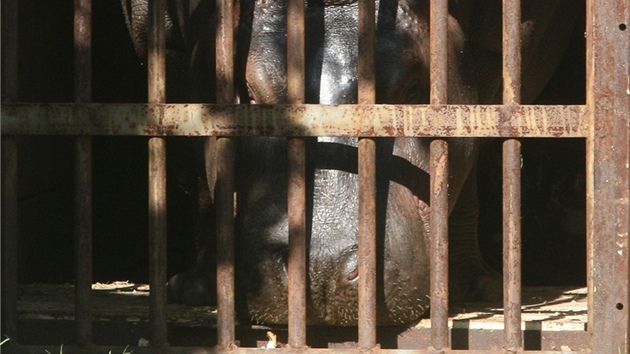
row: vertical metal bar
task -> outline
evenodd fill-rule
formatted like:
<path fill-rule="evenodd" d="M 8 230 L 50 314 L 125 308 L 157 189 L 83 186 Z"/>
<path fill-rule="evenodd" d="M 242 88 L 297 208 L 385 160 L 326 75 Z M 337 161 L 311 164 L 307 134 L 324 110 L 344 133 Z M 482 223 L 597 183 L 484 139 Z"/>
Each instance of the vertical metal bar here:
<path fill-rule="evenodd" d="M 216 42 L 216 99 L 217 103 L 229 104 L 234 103 L 234 61 L 233 4 L 232 0 L 216 0 L 217 15 Z"/>
<path fill-rule="evenodd" d="M 290 138 L 288 142 L 288 167 L 289 171 L 288 184 L 288 206 L 289 228 L 288 286 L 289 314 L 288 322 L 289 328 L 289 347 L 294 348 L 302 348 L 306 346 L 306 258 L 306 190 L 305 177 L 306 173 L 305 154 L 305 142 L 303 138 Z"/>
<path fill-rule="evenodd" d="M 305 47 L 304 43 L 305 39 L 305 26 L 304 22 L 305 4 L 305 0 L 289 0 L 287 12 L 287 83 L 288 103 L 293 104 L 299 104 L 304 103 L 305 93 L 305 88 L 304 84 L 305 80 Z"/>
<path fill-rule="evenodd" d="M 2 332 L 12 338 L 17 339 L 17 272 L 18 264 L 17 260 L 18 216 L 18 138 L 14 136 L 2 136 L 2 235 L 4 243 L 2 249 Z M 18 39 L 17 35 L 18 27 L 17 21 L 18 17 L 18 7 L 17 0 L 3 0 L 1 5 L 2 47 L 2 100 L 11 101 L 17 99 L 18 94 L 17 57 Z"/>
<path fill-rule="evenodd" d="M 448 60 L 447 56 L 448 30 L 447 32 L 448 1 L 440 0 L 431 0 L 430 5 L 430 104 L 435 105 L 446 104 L 448 99 Z"/>
<path fill-rule="evenodd" d="M 431 345 L 434 350 L 441 351 L 449 347 L 448 326 L 448 185 L 448 147 L 445 141 L 437 140 L 432 142 L 430 155 L 431 163 L 431 213 L 430 230 L 431 248 L 430 252 L 431 272 Z M 435 105 L 447 104 L 448 100 L 448 52 L 447 48 L 448 38 L 448 2 L 441 0 L 431 0 L 430 5 L 430 104 Z"/>
<path fill-rule="evenodd" d="M 434 351 L 442 352 L 449 347 L 448 316 L 448 298 L 449 294 L 448 287 L 448 247 L 449 243 L 448 236 L 448 178 L 449 174 L 448 165 L 448 143 L 443 140 L 433 140 L 430 146 L 430 186 L 431 192 L 430 225 L 431 239 L 430 258 L 430 285 L 431 293 L 430 302 L 431 334 L 431 346 Z"/>
<path fill-rule="evenodd" d="M 503 266 L 504 284 L 504 343 L 506 352 L 512 353 L 522 349 L 521 313 L 521 269 L 520 186 L 520 170 L 521 166 L 520 143 L 515 140 L 509 140 L 504 143 L 503 168 L 503 228 L 504 238 L 503 242 L 504 250 Z M 521 98 L 521 7 L 520 0 L 503 0 L 503 104 L 508 105 L 515 105 L 520 104 Z"/>
<path fill-rule="evenodd" d="M 91 73 L 92 69 L 91 36 L 92 31 L 91 24 L 91 19 L 92 15 L 91 8 L 91 0 L 74 0 L 74 92 L 75 102 L 80 103 L 91 102 L 92 90 Z"/>
<path fill-rule="evenodd" d="M 587 103 L 590 114 L 590 133 L 587 139 L 587 257 L 588 319 L 592 352 L 611 353 L 630 353 L 630 292 L 629 288 L 630 274 L 629 256 L 630 248 L 630 168 L 630 119 L 630 96 L 628 92 L 628 78 L 630 74 L 630 3 L 621 0 L 606 2 L 588 0 L 587 5 Z"/>
<path fill-rule="evenodd" d="M 166 175 L 166 143 L 162 137 L 154 137 L 149 140 L 148 148 L 149 152 L 149 247 L 150 295 L 151 345 L 156 348 L 162 348 L 167 346 L 166 282 L 166 246 L 167 242 Z M 157 104 L 165 102 L 165 15 L 166 5 L 165 0 L 149 0 L 148 52 L 148 95 L 149 103 Z"/>
<path fill-rule="evenodd" d="M 505 348 L 507 353 L 514 353 L 522 351 L 521 312 L 521 164 L 520 141 L 511 139 L 504 142 L 503 149 L 503 257 L 504 306 Z"/>
<path fill-rule="evenodd" d="M 306 346 L 306 281 L 307 277 L 306 256 L 306 183 L 305 142 L 304 138 L 290 137 L 288 141 L 288 206 L 289 228 L 288 286 L 289 315 L 288 319 L 289 333 L 288 343 L 291 348 L 302 348 Z M 289 0 L 287 12 L 287 76 L 288 104 L 299 104 L 304 103 L 305 95 L 305 77 L 304 22 L 305 0 Z"/>
<path fill-rule="evenodd" d="M 358 303 L 359 308 L 358 329 L 358 344 L 361 349 L 373 349 L 376 345 L 376 219 L 376 140 L 371 138 L 360 138 L 358 146 L 359 212 L 358 263 L 359 280 Z M 375 0 L 359 0 L 358 45 L 358 100 L 359 104 L 374 104 L 376 96 L 375 81 Z"/>
<path fill-rule="evenodd" d="M 88 345 L 92 340 L 92 301 L 91 294 L 92 272 L 92 139 L 88 136 L 79 136 L 75 142 L 75 253 L 76 251 L 75 272 L 76 276 L 75 295 L 76 343 L 82 346 Z M 74 0 L 74 95 L 76 103 L 83 103 L 90 102 L 92 94 L 91 71 L 91 0 Z"/>
<path fill-rule="evenodd" d="M 2 258 L 2 331 L 10 338 L 17 338 L 17 264 L 18 204 L 18 191 L 17 187 L 18 163 L 17 153 L 18 145 L 16 136 L 2 136 L 2 233 L 4 240 Z"/>
<path fill-rule="evenodd" d="M 18 40 L 18 7 L 17 0 L 2 0 L 2 20 L 1 24 L 2 28 L 2 100 L 16 100 L 18 93 L 18 79 L 17 74 L 18 66 L 17 62 Z"/>
<path fill-rule="evenodd" d="M 503 103 L 507 105 L 514 104 L 520 104 L 521 98 L 521 7 L 520 0 L 503 0 Z"/>
<path fill-rule="evenodd" d="M 359 186 L 359 227 L 358 248 L 359 262 L 358 266 L 359 280 L 358 304 L 359 308 L 359 347 L 363 349 L 372 349 L 376 344 L 376 223 L 376 143 L 374 139 L 368 138 L 360 138 L 359 143 L 358 172 Z"/>
<path fill-rule="evenodd" d="M 234 161 L 235 151 L 233 139 L 222 137 L 217 140 L 217 203 L 219 207 L 217 213 L 217 309 L 217 318 L 218 334 L 217 345 L 220 350 L 227 350 L 234 346 L 235 341 L 234 300 L 234 175 Z"/>
<path fill-rule="evenodd" d="M 166 173 L 166 144 L 163 138 L 150 138 L 149 143 L 149 220 L 150 254 L 149 258 L 150 274 L 150 301 L 151 343 L 153 347 L 160 348 L 166 346 L 167 333 L 166 320 L 166 295 L 165 291 L 166 277 Z"/>
<path fill-rule="evenodd" d="M 149 103 L 164 103 L 166 98 L 165 89 L 165 82 L 166 78 L 165 73 L 165 22 L 166 0 L 149 0 L 148 16 L 149 16 L 148 36 L 147 40 L 148 46 L 148 99 Z"/>
<path fill-rule="evenodd" d="M 76 255 L 75 272 L 76 276 L 75 287 L 75 302 L 76 338 L 77 345 L 85 346 L 92 342 L 92 298 L 91 294 L 92 274 L 92 142 L 91 137 L 82 136 L 76 138 L 75 145 L 75 232 L 75 249 Z"/>
<path fill-rule="evenodd" d="M 217 323 L 217 347 L 221 350 L 228 350 L 233 347 L 235 342 L 234 295 L 235 291 L 234 280 L 234 168 L 235 148 L 233 138 L 219 137 L 216 144 L 217 168 L 217 203 L 218 207 L 217 218 L 217 307 L 218 312 Z M 234 64 L 233 5 L 232 0 L 216 0 L 217 15 L 216 42 L 216 103 L 234 103 Z"/>
<path fill-rule="evenodd" d="M 374 104 L 376 95 L 375 84 L 375 5 L 374 0 L 359 0 L 358 43 L 358 73 L 359 77 L 358 84 L 358 104 Z"/>

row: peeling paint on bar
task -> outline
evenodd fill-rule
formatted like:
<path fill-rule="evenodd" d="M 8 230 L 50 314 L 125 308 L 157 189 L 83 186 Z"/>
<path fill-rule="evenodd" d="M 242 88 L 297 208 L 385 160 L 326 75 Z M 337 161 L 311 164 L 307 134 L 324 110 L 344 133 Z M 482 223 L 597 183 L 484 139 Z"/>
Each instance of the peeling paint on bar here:
<path fill-rule="evenodd" d="M 587 109 L 584 105 L 552 106 L 450 105 L 435 107 L 424 105 L 347 105 L 325 106 L 305 104 L 301 105 L 220 105 L 186 104 L 22 104 L 2 104 L 1 111 L 1 127 L 3 135 L 23 134 L 32 135 L 129 135 L 164 136 L 170 135 L 193 136 L 253 136 L 257 135 L 274 136 L 390 136 L 499 137 L 586 137 L 588 133 Z"/>

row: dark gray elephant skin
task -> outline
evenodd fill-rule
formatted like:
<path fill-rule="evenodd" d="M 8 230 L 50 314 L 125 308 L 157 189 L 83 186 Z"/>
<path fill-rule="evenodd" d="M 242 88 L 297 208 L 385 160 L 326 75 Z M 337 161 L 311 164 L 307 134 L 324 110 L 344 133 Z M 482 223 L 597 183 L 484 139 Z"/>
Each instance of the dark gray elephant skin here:
<path fill-rule="evenodd" d="M 378 247 L 377 282 L 378 324 L 385 325 L 409 323 L 423 315 L 429 305 L 428 204 L 428 138 L 379 139 L 377 150 L 377 211 Z M 308 324 L 355 325 L 357 320 L 357 239 L 358 225 L 357 176 L 357 138 L 323 137 L 307 139 Z M 288 247 L 286 139 L 269 137 L 240 139 L 237 157 L 237 207 L 236 230 L 237 309 L 242 316 L 257 322 L 287 323 L 287 285 L 286 264 Z M 479 146 L 478 139 L 449 139 L 449 178 L 450 294 L 452 300 L 494 300 L 502 296 L 501 277 L 488 267 L 481 256 L 477 242 L 477 182 L 475 168 Z M 499 103 L 501 88 L 501 22 L 499 1 L 451 2 L 448 30 L 449 103 Z M 428 99 L 428 1 L 404 0 L 380 0 L 375 4 L 378 9 L 376 63 L 377 99 L 379 103 L 426 103 Z M 309 103 L 330 104 L 356 103 L 357 98 L 357 3 L 352 0 L 311 0 L 306 5 L 306 98 Z M 258 105 L 286 102 L 286 2 L 282 0 L 242 0 L 236 60 L 247 89 L 240 97 Z M 523 10 L 523 102 L 530 102 L 542 88 L 560 59 L 575 19 L 576 7 L 571 1 L 526 1 Z M 174 277 L 170 287 L 174 298 L 187 303 L 202 303 L 211 300 L 205 292 L 213 288 L 198 270 Z M 183 1 L 173 1 L 170 6 L 173 34 L 184 33 L 183 39 L 170 43 L 185 43 L 194 7 L 204 5 L 202 0 L 186 8 Z M 192 42 L 214 37 L 205 32 L 210 26 L 205 24 Z M 198 262 L 207 266 L 209 257 L 202 256 Z M 180 52 L 188 56 L 195 52 L 189 48 Z M 143 33 L 131 24 L 132 34 Z M 193 98 L 205 97 L 203 92 L 192 94 Z M 191 69 L 191 77 L 196 75 L 197 67 Z M 202 75 L 213 72 L 210 66 Z"/>

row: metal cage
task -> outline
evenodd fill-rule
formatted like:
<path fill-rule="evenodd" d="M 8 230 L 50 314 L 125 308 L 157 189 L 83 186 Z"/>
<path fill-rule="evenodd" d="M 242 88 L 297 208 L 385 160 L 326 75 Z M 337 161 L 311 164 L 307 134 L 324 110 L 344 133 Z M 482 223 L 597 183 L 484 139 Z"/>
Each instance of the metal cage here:
<path fill-rule="evenodd" d="M 448 250 L 446 180 L 432 177 L 445 174 L 432 173 L 431 324 L 427 343 L 416 353 L 522 353 L 520 254 L 520 143 L 514 138 L 537 137 L 577 137 L 586 139 L 587 217 L 587 264 L 588 328 L 584 337 L 590 349 L 580 351 L 596 353 L 630 353 L 629 175 L 630 133 L 630 42 L 629 37 L 630 3 L 626 0 L 600 2 L 587 0 L 587 80 L 586 105 L 544 106 L 520 105 L 520 41 L 503 40 L 504 103 L 497 105 L 446 105 L 446 40 L 447 1 L 431 0 L 431 63 L 431 104 L 413 106 L 374 104 L 374 1 L 360 0 L 359 105 L 330 106 L 304 104 L 304 1 L 289 0 L 288 53 L 289 102 L 285 105 L 263 106 L 233 105 L 232 0 L 217 0 L 217 88 L 217 104 L 165 104 L 164 83 L 164 22 L 165 0 L 150 1 L 149 69 L 149 102 L 145 104 L 91 104 L 91 1 L 75 0 L 75 103 L 60 104 L 20 104 L 17 95 L 17 0 L 2 0 L 3 89 L 2 120 L 3 295 L 2 299 L 3 333 L 14 338 L 17 334 L 17 137 L 21 135 L 76 135 L 76 190 L 75 225 L 77 276 L 75 285 L 76 343 L 64 352 L 105 352 L 124 348 L 93 346 L 92 335 L 91 254 L 92 250 L 91 211 L 91 135 L 149 135 L 150 287 L 151 348 L 134 348 L 133 352 L 254 352 L 263 350 L 236 346 L 234 311 L 233 137 L 261 135 L 289 137 L 290 185 L 290 226 L 288 347 L 273 350 L 283 352 L 320 351 L 342 353 L 403 351 L 381 349 L 377 342 L 375 320 L 375 156 L 374 139 L 381 136 L 506 137 L 503 155 L 504 187 L 504 324 L 502 349 L 458 350 L 451 348 L 448 310 L 447 265 L 444 255 Z M 306 345 L 305 288 L 305 265 L 304 136 L 361 136 L 359 150 L 360 202 L 360 273 L 372 275 L 360 277 L 358 344 L 354 349 L 308 349 Z M 219 173 L 217 198 L 222 214 L 218 216 L 218 305 L 217 346 L 213 348 L 169 348 L 167 338 L 165 257 L 166 239 L 165 212 L 165 142 L 162 136 L 217 136 Z M 503 38 L 520 37 L 520 0 L 503 0 Z M 436 171 L 446 169 L 446 142 L 436 139 L 431 146 L 431 170 Z M 20 352 L 40 352 L 43 348 L 7 343 L 5 349 Z"/>

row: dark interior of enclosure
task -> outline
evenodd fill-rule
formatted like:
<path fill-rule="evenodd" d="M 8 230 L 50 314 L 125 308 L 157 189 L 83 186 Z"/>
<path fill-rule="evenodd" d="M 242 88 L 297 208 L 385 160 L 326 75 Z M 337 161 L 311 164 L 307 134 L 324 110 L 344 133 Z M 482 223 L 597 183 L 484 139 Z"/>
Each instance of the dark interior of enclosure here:
<path fill-rule="evenodd" d="M 585 197 L 585 139 L 531 139 L 522 139 L 523 165 L 522 182 L 523 286 L 586 285 Z M 20 228 L 18 281 L 22 284 L 37 283 L 70 283 L 74 280 L 73 219 L 73 143 L 69 137 L 23 137 L 20 141 L 19 202 Z M 104 282 L 123 280 L 145 283 L 148 277 L 147 174 L 147 137 L 94 137 L 94 154 L 94 281 Z M 72 102 L 72 4 L 63 0 L 41 1 L 20 1 L 19 68 L 19 102 Z M 93 11 L 93 102 L 146 102 L 146 68 L 139 60 L 129 39 L 117 1 L 95 1 Z M 195 263 L 195 207 L 199 173 L 194 166 L 196 157 L 182 153 L 198 142 L 198 138 L 169 138 L 168 179 L 168 276 L 189 269 Z M 480 244 L 489 264 L 497 270 L 501 270 L 501 139 L 485 139 L 479 166 L 480 224 Z M 555 75 L 535 104 L 585 104 L 585 65 L 583 28 L 578 28 Z"/>
<path fill-rule="evenodd" d="M 523 139 L 523 285 L 583 285 L 585 281 L 585 230 L 584 141 L 580 139 Z M 20 146 L 20 252 L 19 283 L 65 283 L 73 280 L 72 197 L 72 141 L 64 137 L 23 137 Z M 94 281 L 108 281 L 126 279 L 138 282 L 147 281 L 147 163 L 147 138 L 125 137 L 94 137 Z M 72 6 L 64 1 L 22 1 L 20 5 L 20 59 L 19 78 L 20 102 L 67 102 L 72 100 Z M 146 102 L 146 68 L 136 56 L 117 2 L 95 2 L 93 24 L 93 102 Z M 169 251 L 169 275 L 188 269 L 194 263 L 195 247 L 193 219 L 198 172 L 193 168 L 195 156 L 184 154 L 196 138 L 170 138 L 169 151 Z M 501 189 L 500 140 L 487 139 L 479 165 L 480 217 L 480 242 L 490 264 L 500 270 L 501 258 Z M 577 28 L 557 71 L 535 104 L 583 104 L 585 100 L 585 65 L 583 29 Z"/>

